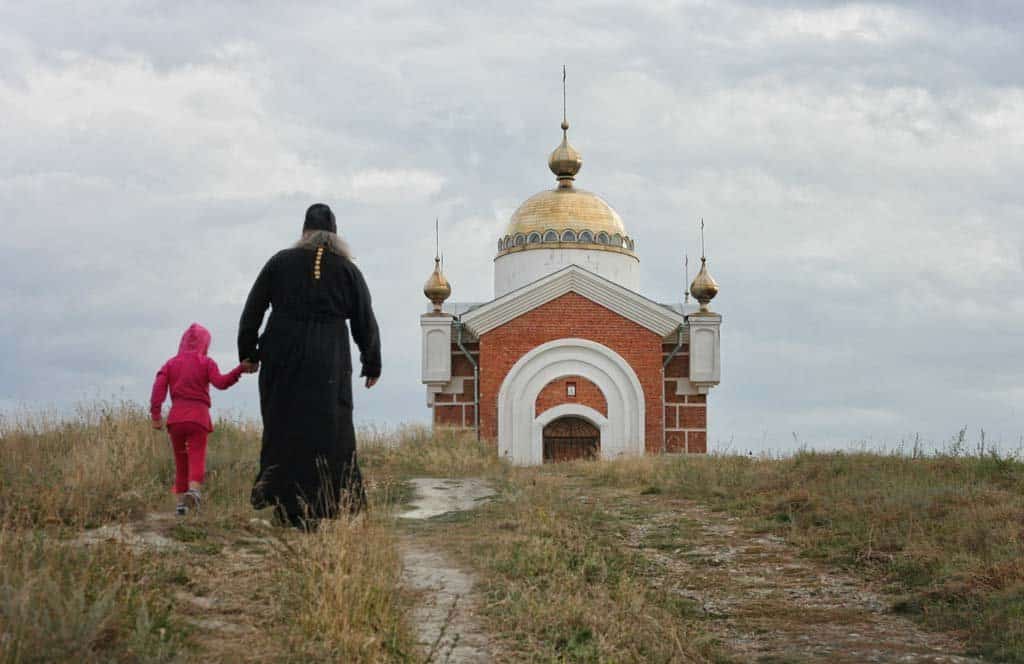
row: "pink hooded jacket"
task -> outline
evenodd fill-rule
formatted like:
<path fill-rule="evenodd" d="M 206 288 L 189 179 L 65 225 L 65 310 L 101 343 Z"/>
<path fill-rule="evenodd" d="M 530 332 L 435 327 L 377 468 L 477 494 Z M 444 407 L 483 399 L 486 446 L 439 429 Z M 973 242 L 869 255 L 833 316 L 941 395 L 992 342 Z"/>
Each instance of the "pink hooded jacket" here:
<path fill-rule="evenodd" d="M 213 430 L 209 409 L 211 402 L 209 391 L 210 383 L 222 391 L 237 383 L 242 372 L 241 364 L 223 376 L 215 361 L 206 356 L 212 337 L 207 329 L 197 323 L 193 323 L 182 336 L 177 355 L 166 362 L 158 372 L 152 390 L 150 406 L 153 421 L 160 421 L 162 404 L 170 388 L 171 406 L 167 421 L 168 425 L 185 422 L 195 423 L 205 427 L 208 432 Z"/>

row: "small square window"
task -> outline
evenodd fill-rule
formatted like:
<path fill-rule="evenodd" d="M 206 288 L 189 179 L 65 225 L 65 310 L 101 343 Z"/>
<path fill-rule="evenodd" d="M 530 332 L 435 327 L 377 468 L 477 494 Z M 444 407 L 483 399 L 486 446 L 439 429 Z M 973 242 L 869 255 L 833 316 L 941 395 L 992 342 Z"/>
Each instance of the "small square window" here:
<path fill-rule="evenodd" d="M 566 390 L 567 396 L 572 397 L 576 396 L 576 382 L 567 382 L 566 386 Z"/>

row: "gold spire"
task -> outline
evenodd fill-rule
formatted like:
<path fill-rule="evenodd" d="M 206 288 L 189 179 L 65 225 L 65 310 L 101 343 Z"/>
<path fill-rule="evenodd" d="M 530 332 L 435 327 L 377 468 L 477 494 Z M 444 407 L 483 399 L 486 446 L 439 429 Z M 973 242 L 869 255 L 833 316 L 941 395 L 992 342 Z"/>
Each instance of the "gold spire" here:
<path fill-rule="evenodd" d="M 441 313 L 441 309 L 444 302 L 450 295 L 452 290 L 450 284 L 443 274 L 439 252 L 438 229 L 438 222 L 435 218 L 435 265 L 432 273 L 425 283 L 423 291 L 425 295 L 433 304 L 433 309 L 434 313 Z"/>
<path fill-rule="evenodd" d="M 690 291 L 687 283 L 689 280 L 689 265 L 688 254 L 684 254 L 684 271 L 685 275 L 684 280 L 685 289 L 684 298 L 684 304 L 688 304 L 690 300 Z"/>
<path fill-rule="evenodd" d="M 582 164 L 582 158 L 579 152 L 569 144 L 567 137 L 567 131 L 570 125 L 567 120 L 566 109 L 566 70 L 563 64 L 563 119 L 561 125 L 563 136 L 561 143 L 551 154 L 549 158 L 549 168 L 557 177 L 560 188 L 572 188 L 575 175 L 580 171 Z"/>
<path fill-rule="evenodd" d="M 707 269 L 704 247 L 704 222 L 701 218 L 701 243 L 702 247 L 701 268 L 696 276 L 690 286 L 690 293 L 700 304 L 700 313 L 710 313 L 708 306 L 711 300 L 717 295 L 719 288 L 717 284 L 710 274 Z"/>

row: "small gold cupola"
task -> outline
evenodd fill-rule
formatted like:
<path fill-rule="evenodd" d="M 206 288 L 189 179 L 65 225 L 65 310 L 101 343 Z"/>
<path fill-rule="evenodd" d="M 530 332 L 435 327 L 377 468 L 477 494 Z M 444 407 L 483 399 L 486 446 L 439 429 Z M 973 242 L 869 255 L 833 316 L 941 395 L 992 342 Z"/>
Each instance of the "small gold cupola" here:
<path fill-rule="evenodd" d="M 423 291 L 426 297 L 432 302 L 434 309 L 434 313 L 440 313 L 444 302 L 450 295 L 452 290 L 450 284 L 442 272 L 440 257 L 435 256 L 435 266 L 433 271 L 425 283 Z"/>
<path fill-rule="evenodd" d="M 717 284 L 708 271 L 706 263 L 706 254 L 704 246 L 704 222 L 702 218 L 700 221 L 701 237 L 701 268 L 696 276 L 690 286 L 690 293 L 700 304 L 699 312 L 704 313 L 710 313 L 708 306 L 711 300 L 718 294 L 719 288 Z"/>
<path fill-rule="evenodd" d="M 439 249 L 439 237 L 438 220 L 435 218 L 435 265 L 433 271 L 425 283 L 423 291 L 428 300 L 433 304 L 433 313 L 441 313 L 443 303 L 450 296 L 452 291 L 451 286 L 443 273 Z"/>
<path fill-rule="evenodd" d="M 711 300 L 717 295 L 719 288 L 717 284 L 708 271 L 706 263 L 706 257 L 702 256 L 700 270 L 694 279 L 690 286 L 690 293 L 700 304 L 700 311 L 705 313 L 710 312 L 708 306 Z"/>

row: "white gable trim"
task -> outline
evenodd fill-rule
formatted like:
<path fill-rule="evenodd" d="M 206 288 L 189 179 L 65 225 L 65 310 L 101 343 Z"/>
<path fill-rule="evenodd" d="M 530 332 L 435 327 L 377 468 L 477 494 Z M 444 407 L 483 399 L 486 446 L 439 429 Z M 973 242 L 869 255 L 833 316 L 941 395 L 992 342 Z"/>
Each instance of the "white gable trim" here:
<path fill-rule="evenodd" d="M 461 319 L 466 329 L 478 337 L 518 317 L 569 292 L 574 292 L 650 330 L 663 337 L 673 332 L 684 323 L 683 315 L 648 299 L 630 290 L 576 265 L 571 265 L 463 314 Z"/>

